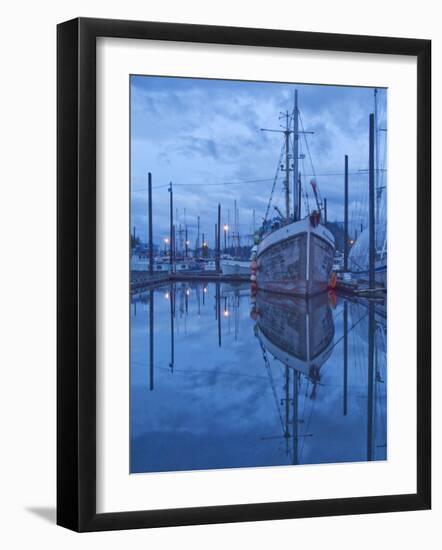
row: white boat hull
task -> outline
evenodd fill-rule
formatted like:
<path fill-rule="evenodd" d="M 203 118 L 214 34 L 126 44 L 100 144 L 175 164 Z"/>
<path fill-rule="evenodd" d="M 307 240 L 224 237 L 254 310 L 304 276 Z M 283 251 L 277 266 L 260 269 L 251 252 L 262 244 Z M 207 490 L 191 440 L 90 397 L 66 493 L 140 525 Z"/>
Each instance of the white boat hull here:
<path fill-rule="evenodd" d="M 131 262 L 131 271 L 138 272 L 138 271 L 145 272 L 149 271 L 149 262 L 147 259 L 143 258 L 132 257 Z M 164 272 L 166 273 L 171 271 L 171 267 L 170 263 L 166 262 L 154 262 L 153 272 L 157 273 Z M 175 269 L 177 272 L 184 271 L 188 271 L 191 269 L 189 263 L 182 261 L 177 261 L 175 265 Z"/>
<path fill-rule="evenodd" d="M 228 260 L 221 260 L 221 269 L 223 274 L 228 275 L 246 275 L 250 274 L 250 261 Z"/>
<path fill-rule="evenodd" d="M 308 218 L 286 225 L 264 237 L 258 247 L 257 254 L 257 284 L 259 289 L 275 292 L 284 293 L 300 296 L 309 296 L 325 291 L 329 283 L 333 263 L 335 248 L 333 235 L 322 225 L 313 226 Z"/>

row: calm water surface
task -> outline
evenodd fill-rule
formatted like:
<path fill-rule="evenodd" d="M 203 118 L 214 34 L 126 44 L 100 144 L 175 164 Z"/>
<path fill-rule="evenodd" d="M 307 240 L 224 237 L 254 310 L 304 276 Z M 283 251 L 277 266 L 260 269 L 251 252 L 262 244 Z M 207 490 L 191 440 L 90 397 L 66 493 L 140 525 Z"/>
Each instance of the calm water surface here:
<path fill-rule="evenodd" d="M 341 297 L 324 295 L 308 301 L 263 293 L 252 299 L 248 286 L 208 283 L 175 283 L 134 295 L 131 304 L 131 473 L 342 462 L 387 459 L 386 427 L 386 321 L 384 304 L 377 302 L 346 300 Z"/>

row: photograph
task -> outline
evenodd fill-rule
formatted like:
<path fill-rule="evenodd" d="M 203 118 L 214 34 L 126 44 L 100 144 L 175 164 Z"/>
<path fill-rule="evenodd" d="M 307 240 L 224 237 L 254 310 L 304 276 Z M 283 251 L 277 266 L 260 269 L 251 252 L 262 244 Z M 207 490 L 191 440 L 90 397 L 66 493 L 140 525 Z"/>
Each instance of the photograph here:
<path fill-rule="evenodd" d="M 387 424 L 387 239 L 388 119 L 388 89 L 315 83 L 244 81 L 131 74 L 129 78 L 130 141 L 130 259 L 130 442 L 130 474 L 381 461 L 388 459 Z"/>
<path fill-rule="evenodd" d="M 2 171 L 3 333 L 2 350 L 2 523 L 0 546 L 9 550 L 33 548 L 97 550 L 98 536 L 106 548 L 204 550 L 267 549 L 292 543 L 315 548 L 371 550 L 375 547 L 433 548 L 440 535 L 442 518 L 438 464 L 442 462 L 442 402 L 436 390 L 442 386 L 442 345 L 441 330 L 442 292 L 431 276 L 440 274 L 442 222 L 437 206 L 442 200 L 442 161 L 441 149 L 442 35 L 435 1 L 398 6 L 375 0 L 364 12 L 356 2 L 319 0 L 301 5 L 290 2 L 140 2 L 26 0 L 5 4 L 2 34 L 2 128 L 4 136 Z"/>

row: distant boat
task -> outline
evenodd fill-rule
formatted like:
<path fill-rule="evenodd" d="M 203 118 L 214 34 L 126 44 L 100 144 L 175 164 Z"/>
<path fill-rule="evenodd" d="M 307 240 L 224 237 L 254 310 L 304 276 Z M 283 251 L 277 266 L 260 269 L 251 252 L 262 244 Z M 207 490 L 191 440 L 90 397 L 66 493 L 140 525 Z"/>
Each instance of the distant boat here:
<path fill-rule="evenodd" d="M 247 261 L 231 259 L 222 259 L 221 262 L 221 270 L 223 274 L 229 275 L 233 275 L 242 274 L 246 275 L 250 274 L 250 266 L 251 262 Z"/>
<path fill-rule="evenodd" d="M 368 282 L 369 276 L 369 229 L 367 228 L 361 232 L 351 250 L 349 256 L 349 270 L 354 278 L 364 282 Z M 376 286 L 387 288 L 387 248 L 386 225 L 385 220 L 375 226 L 375 276 Z"/>
<path fill-rule="evenodd" d="M 203 265 L 203 270 L 208 271 L 216 271 L 216 261 L 214 260 L 205 260 L 204 264 Z"/>
<path fill-rule="evenodd" d="M 237 208 L 237 203 L 235 199 L 234 206 L 234 219 L 233 230 L 231 238 L 231 251 L 233 250 L 234 255 L 228 254 L 225 252 L 221 257 L 220 265 L 222 273 L 225 275 L 250 275 L 250 271 L 251 263 L 250 259 L 245 260 L 243 255 L 241 255 L 241 238 L 239 230 L 239 211 Z"/>
<path fill-rule="evenodd" d="M 299 112 L 298 108 L 297 91 L 295 91 L 294 110 L 291 117 L 287 111 L 285 130 L 270 130 L 283 133 L 285 141 L 285 166 L 280 163 L 280 168 L 285 174 L 285 215 L 275 206 L 279 216 L 273 223 L 267 220 L 270 200 L 256 253 L 257 270 L 256 281 L 258 289 L 307 297 L 325 291 L 329 283 L 335 252 L 335 243 L 333 234 L 322 224 L 322 215 L 323 207 L 316 181 L 313 178 L 310 182 L 316 202 L 316 209 L 301 219 L 301 183 L 298 171 L 298 144 L 300 136 L 305 136 L 305 131 L 299 132 L 298 127 Z M 290 213 L 290 184 L 289 177 L 291 170 L 294 174 L 293 182 L 294 212 Z M 291 159 L 295 160 L 292 169 Z M 294 136 L 292 147 L 292 133 Z"/>
<path fill-rule="evenodd" d="M 147 256 L 145 256 L 134 254 L 131 259 L 131 271 L 138 272 L 145 272 L 149 271 L 149 260 Z M 153 271 L 157 273 L 160 272 L 167 272 L 171 271 L 171 266 L 170 261 L 166 258 L 155 258 L 153 265 Z M 190 271 L 195 269 L 194 263 L 188 260 L 179 261 L 179 260 L 175 262 L 175 271 Z"/>
<path fill-rule="evenodd" d="M 344 255 L 341 251 L 336 251 L 333 262 L 332 269 L 333 272 L 340 272 L 344 270 Z"/>
<path fill-rule="evenodd" d="M 375 208 L 374 239 L 374 268 L 375 284 L 377 288 L 387 290 L 387 195 L 386 191 L 387 185 L 386 168 L 385 163 L 387 146 L 386 131 L 386 120 L 382 122 L 382 128 L 379 127 L 378 112 L 378 97 L 380 90 L 374 89 L 374 138 L 375 160 L 374 172 L 375 194 Z M 370 231 L 368 226 L 358 236 L 350 251 L 349 258 L 349 271 L 354 279 L 369 284 Z"/>

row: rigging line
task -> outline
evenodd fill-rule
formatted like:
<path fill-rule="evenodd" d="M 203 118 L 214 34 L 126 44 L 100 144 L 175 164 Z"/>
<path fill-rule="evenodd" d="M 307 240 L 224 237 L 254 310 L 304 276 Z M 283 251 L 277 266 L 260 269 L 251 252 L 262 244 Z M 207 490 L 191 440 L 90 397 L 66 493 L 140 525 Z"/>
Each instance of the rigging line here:
<path fill-rule="evenodd" d="M 148 190 L 148 188 L 142 188 L 140 189 L 131 189 L 131 193 L 143 192 L 147 192 Z M 169 184 L 166 184 L 162 185 L 152 186 L 152 189 L 156 189 L 169 187 Z"/>
<path fill-rule="evenodd" d="M 306 385 L 305 383 L 306 388 L 305 389 L 303 406 L 301 416 L 302 420 L 303 419 L 305 415 L 305 411 L 307 402 L 307 397 L 306 397 L 308 393 L 309 380 L 307 378 L 305 379 Z M 301 385 L 303 384 L 300 384 L 299 390 L 301 394 Z M 301 381 L 302 383 L 302 379 L 301 377 Z"/>
<path fill-rule="evenodd" d="M 368 311 L 366 314 L 361 317 L 348 329 L 347 334 L 349 334 L 362 320 L 368 316 Z M 342 335 L 333 345 L 330 349 L 330 351 L 334 349 L 344 338 L 345 335 Z M 327 362 L 323 367 L 322 370 L 324 371 L 327 366 Z"/>
<path fill-rule="evenodd" d="M 274 382 L 273 376 L 272 376 L 270 363 L 267 356 L 267 353 L 261 341 L 258 337 L 264 360 L 265 364 L 273 395 L 281 426 L 282 430 L 284 430 L 284 423 L 279 405 Z"/>
<path fill-rule="evenodd" d="M 302 141 L 300 141 L 300 148 L 302 157 L 301 160 L 302 167 L 302 171 L 304 175 L 304 185 L 301 185 L 301 194 L 304 201 L 304 205 L 305 211 L 309 216 L 310 214 L 309 199 L 308 194 L 307 187 L 305 179 L 306 178 L 305 173 L 305 164 L 304 159 L 305 155 L 303 155 L 303 148 Z"/>
<path fill-rule="evenodd" d="M 230 182 L 208 183 L 173 183 L 173 186 L 181 187 L 216 186 L 236 185 L 251 184 L 264 184 L 273 181 L 273 178 L 268 178 L 266 179 L 259 179 Z M 332 177 L 343 176 L 344 172 L 325 172 L 323 173 L 304 173 L 303 177 L 313 177 L 317 178 L 326 177 Z M 349 175 L 368 178 L 368 172 L 349 172 Z M 131 189 L 131 193 L 147 192 L 149 188 L 139 188 L 137 189 Z M 151 188 L 156 189 L 169 187 L 168 183 L 163 185 L 156 185 Z"/>
<path fill-rule="evenodd" d="M 267 183 L 273 180 L 271 178 L 267 178 L 265 179 L 260 179 L 246 180 L 231 182 L 194 183 L 189 182 L 187 183 L 173 183 L 173 186 L 180 186 L 178 187 L 185 186 L 215 186 L 236 185 L 240 185 L 250 183 Z M 141 188 L 137 189 L 132 189 L 131 192 L 144 192 L 148 191 L 148 188 Z M 162 188 L 169 187 L 169 184 L 153 186 L 153 189 L 157 189 Z"/>
<path fill-rule="evenodd" d="M 174 183 L 174 186 L 212 186 L 235 185 L 240 185 L 246 183 L 267 183 L 273 179 L 271 178 L 263 178 L 259 179 L 247 180 L 228 182 L 230 181 L 224 182 L 201 183 L 194 183 L 190 182 L 184 183 Z"/>
<path fill-rule="evenodd" d="M 367 371 L 366 366 L 366 361 L 367 351 L 362 352 L 360 342 L 357 342 L 356 339 L 357 335 L 353 332 L 350 337 L 352 344 L 352 354 L 355 358 L 356 367 L 359 371 L 360 380 L 361 379 L 365 385 L 368 383 Z M 359 316 L 361 310 L 364 310 L 368 316 L 367 310 L 361 306 L 358 302 L 355 306 Z M 364 349 L 366 350 L 366 342 L 363 343 Z"/>
<path fill-rule="evenodd" d="M 315 171 L 309 146 L 304 127 L 302 118 L 300 113 L 299 112 L 299 116 L 304 139 L 306 145 L 306 149 L 309 157 L 313 175 L 313 177 L 316 177 L 315 172 Z"/>
<path fill-rule="evenodd" d="M 281 147 L 281 150 L 277 166 L 276 172 L 274 178 L 270 195 L 265 214 L 263 222 L 264 224 L 267 220 L 268 216 L 273 197 L 274 192 L 276 185 L 279 173 L 279 170 L 282 158 L 284 151 L 284 143 Z"/>
<path fill-rule="evenodd" d="M 305 434 L 308 434 L 309 432 L 310 425 L 313 414 L 313 412 L 315 407 L 316 401 L 313 401 L 313 402 L 310 413 L 305 430 Z M 301 448 L 299 454 L 299 460 L 302 456 L 302 455 L 306 439 L 308 438 L 304 437 L 303 436 L 302 441 Z"/>

